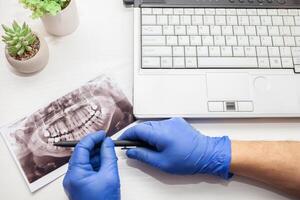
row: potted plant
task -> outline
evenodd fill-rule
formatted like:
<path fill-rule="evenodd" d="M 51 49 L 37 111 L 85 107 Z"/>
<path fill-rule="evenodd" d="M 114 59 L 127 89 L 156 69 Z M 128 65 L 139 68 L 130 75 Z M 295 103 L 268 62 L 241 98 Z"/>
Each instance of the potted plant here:
<path fill-rule="evenodd" d="M 79 24 L 79 19 L 76 5 L 75 0 L 19 0 L 24 6 L 32 11 L 32 18 L 41 18 L 42 21 L 46 30 L 51 34 L 59 36 L 64 36 L 73 33 L 77 28 Z"/>
<path fill-rule="evenodd" d="M 16 22 L 14 21 L 11 28 L 4 25 L 2 25 L 5 32 L 2 38 L 3 41 L 6 45 L 5 50 L 5 54 L 7 59 L 10 64 L 17 72 L 26 73 L 33 73 L 39 71 L 45 67 L 48 62 L 49 58 L 49 52 L 47 44 L 43 38 L 38 33 L 33 33 L 29 26 L 25 23 L 21 26 Z"/>

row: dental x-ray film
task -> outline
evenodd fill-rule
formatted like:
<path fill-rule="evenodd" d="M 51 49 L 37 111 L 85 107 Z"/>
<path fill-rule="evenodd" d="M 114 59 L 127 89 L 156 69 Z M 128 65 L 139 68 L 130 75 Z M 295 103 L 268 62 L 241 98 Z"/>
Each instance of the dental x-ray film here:
<path fill-rule="evenodd" d="M 100 130 L 105 130 L 108 136 L 111 136 L 134 121 L 132 110 L 132 106 L 121 90 L 106 76 L 101 76 L 89 82 L 83 86 L 54 101 L 45 107 L 40 109 L 32 114 L 21 119 L 16 122 L 0 128 L 0 131 L 6 143 L 29 187 L 32 193 L 65 173 L 67 169 L 67 164 L 73 149 L 69 148 L 56 147 L 52 144 L 59 141 L 79 140 L 87 134 L 93 132 Z"/>

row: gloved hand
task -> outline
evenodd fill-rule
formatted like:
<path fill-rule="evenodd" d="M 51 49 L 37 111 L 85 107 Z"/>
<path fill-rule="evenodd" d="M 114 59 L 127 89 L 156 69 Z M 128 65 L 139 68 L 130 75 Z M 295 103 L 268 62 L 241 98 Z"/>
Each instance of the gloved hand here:
<path fill-rule="evenodd" d="M 204 136 L 193 128 L 182 118 L 173 118 L 168 120 L 145 122 L 128 129 L 121 135 L 119 139 L 126 140 L 139 140 L 145 142 L 154 147 L 153 149 L 145 148 L 134 148 L 127 150 L 126 154 L 130 158 L 136 159 L 158 168 L 166 172 L 183 175 L 200 173 L 220 176 L 225 179 L 229 179 L 232 175 L 229 171 L 230 170 L 231 156 L 231 142 L 228 137 L 212 137 Z"/>
<path fill-rule="evenodd" d="M 120 200 L 120 183 L 117 165 L 117 159 L 114 148 L 114 144 L 110 138 L 105 138 L 105 133 L 101 131 L 86 136 L 77 144 L 70 160 L 68 170 L 64 179 L 63 184 L 65 190 L 70 200 Z M 94 149 L 95 145 L 102 142 L 100 149 Z"/>

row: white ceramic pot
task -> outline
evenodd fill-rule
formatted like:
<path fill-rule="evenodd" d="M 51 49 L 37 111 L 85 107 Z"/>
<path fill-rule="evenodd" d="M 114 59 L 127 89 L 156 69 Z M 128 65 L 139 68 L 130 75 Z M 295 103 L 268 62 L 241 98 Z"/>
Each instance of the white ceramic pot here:
<path fill-rule="evenodd" d="M 77 28 L 79 24 L 79 18 L 76 4 L 75 0 L 71 0 L 68 6 L 60 12 L 55 16 L 50 15 L 48 14 L 44 16 L 41 18 L 45 28 L 49 33 L 58 36 L 64 36 L 73 33 Z"/>
<path fill-rule="evenodd" d="M 41 70 L 47 65 L 49 58 L 49 51 L 48 46 L 44 38 L 37 34 L 36 34 L 39 40 L 40 44 L 39 51 L 32 57 L 26 60 L 20 61 L 21 60 L 17 60 L 9 55 L 7 48 L 6 47 L 5 54 L 7 59 L 10 64 L 17 72 L 22 73 L 28 74 L 37 72 Z"/>

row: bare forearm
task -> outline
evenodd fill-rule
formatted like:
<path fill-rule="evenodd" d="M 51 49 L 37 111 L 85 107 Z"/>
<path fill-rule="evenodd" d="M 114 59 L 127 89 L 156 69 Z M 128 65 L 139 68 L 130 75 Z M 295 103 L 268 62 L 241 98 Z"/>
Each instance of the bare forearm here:
<path fill-rule="evenodd" d="M 246 177 L 263 182 L 267 184 L 275 187 L 283 191 L 296 196 L 300 197 L 300 142 L 252 142 L 232 141 L 232 151 L 231 172 L 232 172 L 238 175 Z"/>

